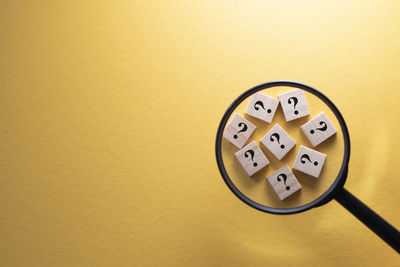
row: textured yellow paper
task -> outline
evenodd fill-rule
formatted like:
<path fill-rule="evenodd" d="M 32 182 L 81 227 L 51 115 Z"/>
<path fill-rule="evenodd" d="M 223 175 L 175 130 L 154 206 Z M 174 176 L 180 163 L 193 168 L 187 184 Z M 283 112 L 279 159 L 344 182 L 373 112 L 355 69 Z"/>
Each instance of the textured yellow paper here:
<path fill-rule="evenodd" d="M 229 191 L 220 176 L 214 156 L 214 142 L 218 123 L 232 100 L 250 87 L 272 80 L 287 79 L 306 83 L 324 92 L 340 109 L 349 127 L 352 147 L 348 180 L 345 187 L 398 228 L 400 224 L 399 139 L 400 59 L 400 3 L 396 1 L 145 1 L 5 1 L 0 4 L 0 266 L 397 266 L 398 255 L 335 201 L 302 214 L 279 216 L 262 213 L 246 206 Z"/>

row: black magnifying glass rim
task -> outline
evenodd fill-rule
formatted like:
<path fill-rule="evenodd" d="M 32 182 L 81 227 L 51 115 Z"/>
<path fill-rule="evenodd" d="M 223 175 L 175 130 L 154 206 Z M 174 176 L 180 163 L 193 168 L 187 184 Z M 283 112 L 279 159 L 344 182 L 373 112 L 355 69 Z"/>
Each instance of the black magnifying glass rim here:
<path fill-rule="evenodd" d="M 316 89 L 305 84 L 292 81 L 281 80 L 264 83 L 256 86 L 248 90 L 238 97 L 228 108 L 223 116 L 218 128 L 216 139 L 215 148 L 217 164 L 221 174 L 225 182 L 232 192 L 241 200 L 248 205 L 261 211 L 276 214 L 292 214 L 302 212 L 310 209 L 325 204 L 334 198 L 339 191 L 343 187 L 347 177 L 347 168 L 350 156 L 350 140 L 348 130 L 345 122 L 341 114 L 335 105 L 326 96 Z M 311 202 L 301 206 L 293 208 L 272 208 L 258 203 L 245 196 L 233 183 L 228 175 L 223 162 L 221 149 L 223 132 L 229 118 L 238 105 L 251 95 L 261 90 L 278 86 L 283 86 L 292 87 L 305 90 L 313 94 L 319 98 L 332 110 L 340 124 L 344 139 L 344 154 L 341 168 L 333 184 L 328 189 L 328 190 L 319 197 Z"/>

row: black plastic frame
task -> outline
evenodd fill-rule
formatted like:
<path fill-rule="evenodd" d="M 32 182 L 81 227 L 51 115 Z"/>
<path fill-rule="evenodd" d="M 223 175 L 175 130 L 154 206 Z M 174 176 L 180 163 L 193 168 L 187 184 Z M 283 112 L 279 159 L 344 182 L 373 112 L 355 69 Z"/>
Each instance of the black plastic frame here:
<path fill-rule="evenodd" d="M 304 84 L 292 81 L 273 81 L 256 86 L 248 90 L 238 97 L 228 108 L 223 116 L 218 128 L 215 145 L 216 159 L 221 174 L 226 184 L 235 195 L 245 203 L 250 206 L 261 211 L 276 214 L 292 214 L 302 212 L 327 203 L 335 197 L 343 187 L 347 177 L 347 169 L 350 156 L 350 138 L 346 124 L 341 114 L 334 104 L 323 94 L 314 88 Z M 294 208 L 281 209 L 268 207 L 258 203 L 246 197 L 233 183 L 227 173 L 222 159 L 221 146 L 223 132 L 229 118 L 238 105 L 251 95 L 261 90 L 279 86 L 286 86 L 305 90 L 319 97 L 334 113 L 340 125 L 344 140 L 344 154 L 341 168 L 334 182 L 326 192 L 313 201 L 302 206 Z"/>

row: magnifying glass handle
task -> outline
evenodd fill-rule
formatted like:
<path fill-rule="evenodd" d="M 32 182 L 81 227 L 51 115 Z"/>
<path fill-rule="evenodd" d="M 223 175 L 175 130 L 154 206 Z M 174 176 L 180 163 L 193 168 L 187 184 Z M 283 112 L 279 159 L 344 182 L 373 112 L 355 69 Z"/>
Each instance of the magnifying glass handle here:
<path fill-rule="evenodd" d="M 399 253 L 400 253 L 400 232 L 395 228 L 376 213 L 363 203 L 347 190 L 343 188 L 336 196 L 335 199 L 344 207 L 349 211 L 389 245 Z"/>

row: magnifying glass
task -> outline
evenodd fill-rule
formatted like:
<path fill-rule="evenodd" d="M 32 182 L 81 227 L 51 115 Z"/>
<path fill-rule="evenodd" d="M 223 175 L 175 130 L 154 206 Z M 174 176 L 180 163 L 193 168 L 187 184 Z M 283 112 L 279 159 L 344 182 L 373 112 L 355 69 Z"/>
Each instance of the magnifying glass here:
<path fill-rule="evenodd" d="M 218 128 L 215 147 L 217 163 L 222 177 L 229 188 L 238 198 L 251 207 L 269 213 L 282 215 L 302 212 L 325 204 L 334 199 L 349 211 L 400 254 L 400 232 L 396 229 L 344 188 L 347 175 L 350 156 L 350 139 L 346 124 L 341 114 L 335 105 L 321 92 L 307 85 L 291 81 L 273 81 L 256 86 L 248 90 L 234 100 L 223 116 Z M 300 127 L 323 111 L 338 132 L 312 149 L 326 155 L 326 159 L 317 179 L 300 171 L 292 170 L 302 188 L 281 201 L 266 177 L 272 177 L 276 171 L 285 166 L 291 168 L 298 159 L 299 149 L 303 146 L 312 148 L 312 145 Z M 250 102 L 253 95 L 260 92 L 273 98 L 295 89 L 299 89 L 304 95 L 309 108 L 309 115 L 290 121 L 286 120 L 281 108 L 277 108 L 271 124 L 246 114 L 246 109 Z M 250 176 L 241 165 L 235 155 L 240 149 L 223 137 L 224 131 L 228 131 L 227 124 L 235 119 L 238 114 L 253 125 L 255 129 L 247 140 L 246 145 L 254 141 L 270 163 Z M 279 160 L 261 141 L 276 123 L 290 136 L 296 141 L 296 145 L 283 157 Z"/>

